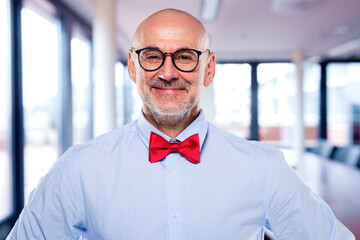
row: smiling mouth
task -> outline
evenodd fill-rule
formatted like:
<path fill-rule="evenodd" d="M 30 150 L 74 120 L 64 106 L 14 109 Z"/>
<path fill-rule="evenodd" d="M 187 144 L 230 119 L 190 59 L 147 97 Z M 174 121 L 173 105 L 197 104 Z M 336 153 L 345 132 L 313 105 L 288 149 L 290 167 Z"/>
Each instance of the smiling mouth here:
<path fill-rule="evenodd" d="M 177 87 L 157 87 L 153 86 L 155 87 L 151 87 L 159 90 L 171 90 L 169 91 L 173 90 L 174 91 L 185 90 L 185 88 Z"/>
<path fill-rule="evenodd" d="M 169 87 L 152 87 L 152 89 L 153 89 L 157 92 L 163 94 L 176 94 L 183 91 L 187 91 L 186 90 L 185 88 Z"/>

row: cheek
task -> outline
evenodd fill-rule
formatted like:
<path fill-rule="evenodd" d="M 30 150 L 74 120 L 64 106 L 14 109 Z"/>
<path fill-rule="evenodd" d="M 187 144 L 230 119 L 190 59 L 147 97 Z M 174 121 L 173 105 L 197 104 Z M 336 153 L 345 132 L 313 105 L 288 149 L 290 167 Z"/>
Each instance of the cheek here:
<path fill-rule="evenodd" d="M 144 86 L 147 81 L 148 77 L 145 71 L 137 71 L 136 77 L 137 81 L 137 85 L 140 87 Z"/>
<path fill-rule="evenodd" d="M 204 80 L 204 76 L 203 71 L 195 71 L 197 72 L 192 72 L 191 75 L 189 75 L 187 79 L 189 79 L 188 82 L 190 82 L 192 86 L 192 88 L 196 89 L 201 88 L 202 84 Z"/>
<path fill-rule="evenodd" d="M 141 80 L 145 83 L 149 82 L 150 81 L 157 78 L 157 71 L 151 72 L 142 70 L 142 71 L 139 72 L 139 76 Z"/>

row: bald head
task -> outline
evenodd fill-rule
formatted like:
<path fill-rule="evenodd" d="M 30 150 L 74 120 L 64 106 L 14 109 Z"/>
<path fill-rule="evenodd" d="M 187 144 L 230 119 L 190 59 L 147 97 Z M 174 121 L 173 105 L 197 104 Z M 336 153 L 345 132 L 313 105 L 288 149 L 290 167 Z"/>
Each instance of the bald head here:
<path fill-rule="evenodd" d="M 204 50 L 209 48 L 209 40 L 208 35 L 204 27 L 200 21 L 191 15 L 183 11 L 174 9 L 164 9 L 151 15 L 140 24 L 135 33 L 132 40 L 132 44 L 133 48 L 148 47 L 143 44 L 149 43 L 163 41 L 161 40 L 175 41 L 186 38 L 188 40 L 182 43 L 186 47 Z M 156 31 L 157 34 L 152 34 Z"/>

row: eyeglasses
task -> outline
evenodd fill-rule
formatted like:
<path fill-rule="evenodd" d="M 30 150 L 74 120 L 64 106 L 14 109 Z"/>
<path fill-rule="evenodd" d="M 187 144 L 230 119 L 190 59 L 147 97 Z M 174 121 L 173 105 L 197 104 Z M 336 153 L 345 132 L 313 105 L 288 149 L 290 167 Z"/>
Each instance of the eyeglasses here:
<path fill-rule="evenodd" d="M 206 50 L 202 52 L 197 50 L 191 49 L 182 49 L 178 50 L 173 53 L 165 52 L 165 53 L 155 48 L 142 48 L 144 49 L 134 50 L 138 57 L 140 65 L 144 70 L 149 71 L 155 71 L 162 67 L 165 61 L 166 55 L 171 55 L 172 62 L 177 69 L 183 72 L 190 72 L 195 70 L 199 62 L 199 58 L 201 54 L 208 52 L 210 53 L 210 50 Z"/>

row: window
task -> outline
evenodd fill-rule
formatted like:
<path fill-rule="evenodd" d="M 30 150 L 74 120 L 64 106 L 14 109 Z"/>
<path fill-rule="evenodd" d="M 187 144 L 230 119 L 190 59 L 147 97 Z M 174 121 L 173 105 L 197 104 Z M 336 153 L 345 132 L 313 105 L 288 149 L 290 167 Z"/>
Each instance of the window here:
<path fill-rule="evenodd" d="M 125 74 L 124 70 L 124 66 L 121 62 L 117 62 L 115 66 L 115 76 L 116 96 L 116 126 L 118 127 L 122 126 L 125 122 L 125 118 L 124 116 L 125 112 L 124 95 L 124 74 Z"/>
<path fill-rule="evenodd" d="M 320 68 L 319 64 L 313 64 L 309 63 L 309 64 L 304 65 L 304 74 L 303 87 L 304 97 L 303 95 L 304 103 L 304 113 L 305 135 L 305 147 L 315 147 L 317 144 L 319 123 L 320 93 Z"/>
<path fill-rule="evenodd" d="M 73 37 L 71 40 L 71 69 L 72 91 L 72 103 L 73 115 L 72 113 L 73 121 L 73 144 L 78 144 L 90 140 L 92 136 L 92 127 L 90 122 L 91 118 L 91 99 L 90 76 L 90 44 L 85 40 L 79 37 Z"/>
<path fill-rule="evenodd" d="M 116 122 L 117 126 L 120 126 L 138 118 L 142 107 L 142 103 L 141 99 L 138 94 L 137 90 L 137 86 L 131 80 L 128 73 L 127 66 L 124 66 L 122 63 L 118 62 L 115 67 L 115 74 L 116 96 L 116 109 L 117 107 Z"/>
<path fill-rule="evenodd" d="M 249 64 L 217 64 L 216 68 L 216 72 L 214 80 L 215 102 L 215 124 L 223 129 L 231 132 L 241 137 L 246 138 L 249 136 L 250 114 L 250 102 L 251 68 Z"/>
<path fill-rule="evenodd" d="M 137 89 L 137 85 L 133 83 L 128 75 L 127 76 L 125 79 L 126 82 L 127 80 L 129 84 L 131 89 L 132 103 L 132 109 L 131 120 L 134 120 L 138 118 L 142 108 L 142 101 L 138 93 Z"/>
<path fill-rule="evenodd" d="M 327 104 L 328 114 L 327 123 L 328 139 L 333 145 L 342 146 L 359 143 L 359 139 L 360 127 L 359 123 L 360 121 L 359 117 L 360 103 L 359 93 L 360 85 L 360 63 L 330 63 L 327 68 L 328 73 L 327 80 Z"/>
<path fill-rule="evenodd" d="M 25 185 L 25 202 L 31 190 L 38 184 L 39 178 L 45 174 L 49 168 L 58 158 L 58 132 L 57 128 L 58 122 L 58 83 L 59 74 L 58 70 L 59 48 L 58 44 L 59 34 L 59 30 L 55 20 L 48 16 L 42 15 L 28 8 L 23 8 L 21 13 L 22 21 L 23 81 L 23 97 L 25 138 L 24 161 Z"/>
<path fill-rule="evenodd" d="M 12 198 L 11 169 L 11 161 L 9 153 L 10 145 L 9 141 L 10 127 L 10 79 L 10 53 L 9 55 L 10 46 L 9 15 L 9 1 L 0 0 L 0 33 L 3 35 L 0 38 L 0 207 L 0 221 L 10 215 L 12 211 Z"/>
<path fill-rule="evenodd" d="M 134 120 L 138 118 L 142 108 L 142 101 L 138 93 L 136 84 L 132 82 L 129 76 L 127 66 L 124 69 L 124 73 L 123 86 L 126 94 L 125 98 L 127 102 L 125 104 L 129 105 L 124 107 L 128 108 L 128 110 L 126 110 L 126 114 L 125 123 Z"/>
<path fill-rule="evenodd" d="M 296 84 L 295 65 L 290 63 L 268 63 L 264 64 L 259 64 L 258 69 L 259 93 L 259 132 L 260 140 L 272 143 L 279 146 L 285 147 L 289 147 L 292 145 L 293 133 L 293 126 L 295 122 L 295 106 Z"/>

